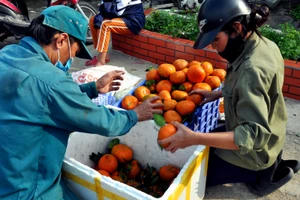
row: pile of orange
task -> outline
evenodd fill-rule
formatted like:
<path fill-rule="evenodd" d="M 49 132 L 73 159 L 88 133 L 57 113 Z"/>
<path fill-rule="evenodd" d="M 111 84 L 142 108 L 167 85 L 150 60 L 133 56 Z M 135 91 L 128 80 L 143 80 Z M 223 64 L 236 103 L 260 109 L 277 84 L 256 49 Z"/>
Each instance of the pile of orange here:
<path fill-rule="evenodd" d="M 140 86 L 135 90 L 133 95 L 128 95 L 123 98 L 122 103 L 122 108 L 129 110 L 129 109 L 133 109 L 141 102 L 145 99 L 155 95 L 159 95 L 164 105 L 163 110 L 164 111 L 163 116 L 166 123 L 171 123 L 173 120 L 182 123 L 183 119 L 194 112 L 197 107 L 204 99 L 202 95 L 198 94 L 188 94 L 193 90 L 199 89 L 211 91 L 219 87 L 226 77 L 226 72 L 224 69 L 214 68 L 210 62 L 206 61 L 198 62 L 200 61 L 193 61 L 189 62 L 184 59 L 178 59 L 171 63 L 164 63 L 158 66 L 158 68 L 151 68 L 146 74 L 146 83 L 144 86 Z"/>
<path fill-rule="evenodd" d="M 97 155 L 99 156 L 97 160 L 90 158 L 96 165 L 95 170 L 97 170 L 101 175 L 109 177 L 116 181 L 124 183 L 135 188 L 155 197 L 161 197 L 179 173 L 180 169 L 174 165 L 168 164 L 161 167 L 158 170 L 148 165 L 143 168 L 139 161 L 133 158 L 133 150 L 128 146 L 124 144 L 119 143 L 119 139 L 118 142 L 113 145 L 108 145 L 108 151 L 103 154 L 99 153 Z"/>
<path fill-rule="evenodd" d="M 182 122 L 182 119 L 186 116 L 194 112 L 197 106 L 203 101 L 203 97 L 199 94 L 188 95 L 192 90 L 199 89 L 211 91 L 219 87 L 224 80 L 227 72 L 223 69 L 214 68 L 210 62 L 206 61 L 201 62 L 197 61 L 193 61 L 189 62 L 184 59 L 178 59 L 171 63 L 165 63 L 158 66 L 158 68 L 151 68 L 146 74 L 146 83 L 144 86 L 140 86 L 135 90 L 133 95 L 128 95 L 123 98 L 122 103 L 122 108 L 129 110 L 134 108 L 145 99 L 154 95 L 160 96 L 162 101 L 164 104 L 164 118 L 167 123 L 174 121 Z"/>

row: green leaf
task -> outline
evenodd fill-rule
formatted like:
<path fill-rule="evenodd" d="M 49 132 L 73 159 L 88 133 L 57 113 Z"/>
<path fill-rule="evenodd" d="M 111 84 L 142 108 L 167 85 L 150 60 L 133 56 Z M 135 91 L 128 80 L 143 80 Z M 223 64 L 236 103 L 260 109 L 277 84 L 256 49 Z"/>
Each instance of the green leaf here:
<path fill-rule="evenodd" d="M 161 127 L 162 125 L 163 127 L 166 123 L 163 116 L 160 114 L 155 114 L 157 113 L 153 114 L 153 117 L 156 124 Z"/>

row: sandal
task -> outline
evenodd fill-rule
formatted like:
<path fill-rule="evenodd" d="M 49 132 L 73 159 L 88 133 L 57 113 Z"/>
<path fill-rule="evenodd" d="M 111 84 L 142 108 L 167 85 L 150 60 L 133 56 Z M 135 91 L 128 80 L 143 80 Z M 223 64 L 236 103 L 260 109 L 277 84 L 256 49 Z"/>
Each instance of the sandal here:
<path fill-rule="evenodd" d="M 94 56 L 92 60 L 89 60 L 85 62 L 85 66 L 95 66 L 96 65 L 98 61 L 96 56 Z M 110 60 L 111 59 L 107 58 L 105 59 L 105 63 L 111 62 L 110 61 Z"/>

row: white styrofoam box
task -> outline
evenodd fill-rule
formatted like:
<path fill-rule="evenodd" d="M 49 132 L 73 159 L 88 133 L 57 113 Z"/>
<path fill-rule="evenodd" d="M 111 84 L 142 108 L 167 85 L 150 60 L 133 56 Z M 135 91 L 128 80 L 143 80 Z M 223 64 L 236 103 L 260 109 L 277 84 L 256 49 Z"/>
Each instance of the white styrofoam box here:
<path fill-rule="evenodd" d="M 94 163 L 89 159 L 89 155 L 93 152 L 104 152 L 109 142 L 112 138 L 104 137 L 99 135 L 75 132 L 70 135 L 69 141 L 63 165 L 63 176 L 71 190 L 82 199 L 90 200 L 97 199 L 108 199 L 112 200 L 121 199 L 135 200 L 158 199 L 188 199 L 195 200 L 204 198 L 208 155 L 209 147 L 201 146 L 193 146 L 185 149 L 181 149 L 174 153 L 161 150 L 157 143 L 157 135 L 159 128 L 152 120 L 142 122 L 139 122 L 132 128 L 128 134 L 118 137 L 122 143 L 131 147 L 134 153 L 133 157 L 139 161 L 144 168 L 148 164 L 154 167 L 158 170 L 162 166 L 166 164 L 173 164 L 181 169 L 179 174 L 161 198 L 156 198 L 125 184 L 115 181 L 108 177 L 103 176 L 93 169 Z"/>

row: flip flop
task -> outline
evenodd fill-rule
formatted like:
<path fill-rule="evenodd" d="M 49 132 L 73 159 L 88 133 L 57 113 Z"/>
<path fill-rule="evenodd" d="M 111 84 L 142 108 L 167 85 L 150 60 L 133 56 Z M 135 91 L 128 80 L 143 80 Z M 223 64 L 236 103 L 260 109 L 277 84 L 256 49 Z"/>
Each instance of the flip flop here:
<path fill-rule="evenodd" d="M 246 185 L 250 191 L 258 196 L 265 196 L 275 191 L 284 185 L 291 180 L 294 174 L 292 169 L 289 167 L 285 167 L 285 168 L 277 170 L 273 177 L 273 181 L 272 182 L 266 181 L 262 181 L 255 183 L 246 183 Z"/>
<path fill-rule="evenodd" d="M 96 65 L 98 61 L 96 56 L 94 56 L 92 60 L 89 60 L 85 62 L 85 66 L 95 66 Z M 107 58 L 105 59 L 105 63 L 111 62 L 110 61 L 110 60 L 111 59 Z"/>

